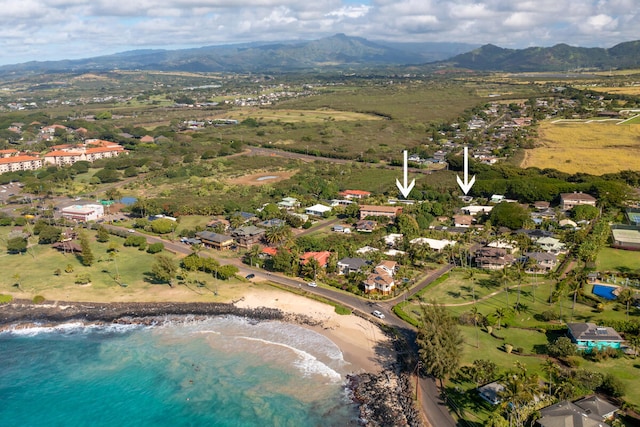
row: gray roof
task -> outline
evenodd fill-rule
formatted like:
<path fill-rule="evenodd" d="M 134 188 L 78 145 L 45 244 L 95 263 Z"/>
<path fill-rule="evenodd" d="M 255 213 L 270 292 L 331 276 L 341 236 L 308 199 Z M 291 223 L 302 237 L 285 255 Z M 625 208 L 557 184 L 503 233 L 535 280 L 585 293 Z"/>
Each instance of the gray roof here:
<path fill-rule="evenodd" d="M 591 395 L 583 398 L 575 402 L 576 406 L 582 408 L 586 413 L 596 415 L 604 419 L 619 409 L 620 408 L 599 397 L 595 395 Z"/>
<path fill-rule="evenodd" d="M 567 325 L 570 333 L 576 340 L 585 341 L 623 341 L 622 337 L 611 327 L 599 326 L 592 323 L 568 323 Z"/>
<path fill-rule="evenodd" d="M 204 240 L 213 242 L 222 243 L 232 240 L 232 237 L 225 235 L 220 234 L 207 231 L 196 232 L 196 236 L 201 239 Z"/>
<path fill-rule="evenodd" d="M 524 254 L 527 258 L 531 258 L 538 262 L 549 261 L 557 261 L 557 256 L 553 254 L 545 252 L 528 252 Z"/>
<path fill-rule="evenodd" d="M 248 226 L 237 228 L 233 230 L 232 234 L 237 237 L 247 237 L 264 234 L 265 230 L 252 225 L 253 226 Z"/>
<path fill-rule="evenodd" d="M 501 402 L 500 393 L 504 390 L 505 386 L 495 381 L 490 383 L 489 383 L 478 388 L 478 392 L 480 393 L 481 397 L 495 405 Z"/>
<path fill-rule="evenodd" d="M 348 266 L 348 268 L 353 269 L 359 269 L 368 264 L 368 261 L 364 259 L 360 258 L 348 258 L 348 257 L 342 259 L 338 261 L 338 264 Z"/>
<path fill-rule="evenodd" d="M 538 425 L 542 427 L 610 427 L 593 415 L 587 414 L 583 409 L 568 401 L 565 401 L 549 406 L 540 410 L 541 418 L 537 420 Z"/>

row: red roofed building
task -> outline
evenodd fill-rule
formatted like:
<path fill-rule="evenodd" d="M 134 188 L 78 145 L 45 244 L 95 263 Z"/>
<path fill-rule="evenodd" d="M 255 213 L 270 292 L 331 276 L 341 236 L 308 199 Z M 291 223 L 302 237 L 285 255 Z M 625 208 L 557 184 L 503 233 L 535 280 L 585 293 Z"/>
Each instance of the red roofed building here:
<path fill-rule="evenodd" d="M 300 258 L 302 265 L 306 265 L 312 258 L 316 260 L 321 267 L 326 267 L 329 259 L 332 253 L 328 251 L 321 251 L 319 252 L 305 252 Z"/>
<path fill-rule="evenodd" d="M 36 170 L 41 168 L 43 163 L 41 158 L 25 155 L 15 155 L 17 156 L 5 157 L 0 158 L 0 173 L 19 171 L 30 170 Z"/>
<path fill-rule="evenodd" d="M 340 191 L 339 195 L 345 198 L 350 199 L 361 199 L 369 197 L 371 193 L 366 191 L 360 190 L 345 190 L 341 192 Z"/>
<path fill-rule="evenodd" d="M 0 158 L 5 158 L 19 155 L 19 151 L 14 149 L 3 149 L 5 150 L 0 150 Z"/>
<path fill-rule="evenodd" d="M 274 256 L 277 254 L 278 248 L 272 247 L 266 247 L 262 249 L 262 254 L 264 254 L 270 256 Z"/>
<path fill-rule="evenodd" d="M 80 152 L 60 151 L 53 151 L 45 154 L 44 159 L 45 163 L 52 164 L 59 166 L 71 165 L 77 162 L 85 159 L 84 153 Z"/>
<path fill-rule="evenodd" d="M 94 140 L 87 140 L 85 144 L 80 145 L 64 144 L 58 145 L 51 147 L 52 151 L 44 155 L 44 159 L 45 163 L 52 164 L 60 166 L 73 164 L 79 161 L 87 161 L 92 162 L 101 159 L 118 157 L 122 153 L 127 151 L 124 148 L 115 142 L 93 139 Z"/>

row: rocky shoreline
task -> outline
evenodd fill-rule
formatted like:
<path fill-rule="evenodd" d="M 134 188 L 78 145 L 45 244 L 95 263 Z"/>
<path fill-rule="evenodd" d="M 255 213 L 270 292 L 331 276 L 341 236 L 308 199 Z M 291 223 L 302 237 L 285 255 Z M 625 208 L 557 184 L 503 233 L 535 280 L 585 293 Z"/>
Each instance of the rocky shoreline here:
<path fill-rule="evenodd" d="M 226 315 L 244 317 L 256 320 L 275 320 L 313 326 L 322 324 L 309 316 L 286 313 L 278 309 L 261 307 L 257 308 L 240 308 L 233 304 L 217 303 L 103 303 L 81 302 L 62 302 L 35 304 L 28 300 L 15 300 L 10 303 L 0 305 L 0 331 L 38 326 L 52 326 L 63 323 L 78 321 L 91 324 L 134 324 L 151 325 L 163 322 L 182 319 L 186 316 L 192 319 L 202 317 Z M 359 405 L 361 424 L 372 427 L 410 426 L 415 427 L 424 426 L 422 419 L 414 404 L 409 378 L 404 374 L 399 374 L 394 369 L 378 373 L 366 373 L 348 376 L 348 385 L 354 401 Z"/>

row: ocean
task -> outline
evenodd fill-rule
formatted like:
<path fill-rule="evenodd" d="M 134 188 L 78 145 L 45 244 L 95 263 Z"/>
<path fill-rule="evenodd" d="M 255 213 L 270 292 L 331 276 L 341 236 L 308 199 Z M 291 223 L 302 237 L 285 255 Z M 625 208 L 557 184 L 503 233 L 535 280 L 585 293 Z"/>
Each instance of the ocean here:
<path fill-rule="evenodd" d="M 71 323 L 52 328 L 36 327 L 0 333 L 0 426 L 248 426 L 346 426 L 358 424 L 357 408 L 350 400 L 345 385 L 345 376 L 350 370 L 339 348 L 323 335 L 294 324 L 271 321 L 255 321 L 234 317 L 212 317 L 205 320 L 162 323 L 155 326 L 118 325 L 96 326 Z"/>

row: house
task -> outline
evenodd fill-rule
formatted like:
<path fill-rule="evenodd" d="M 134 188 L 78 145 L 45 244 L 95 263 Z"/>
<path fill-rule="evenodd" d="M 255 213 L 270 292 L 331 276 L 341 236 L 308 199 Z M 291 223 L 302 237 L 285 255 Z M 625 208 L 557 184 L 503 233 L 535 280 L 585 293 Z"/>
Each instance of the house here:
<path fill-rule="evenodd" d="M 497 405 L 501 402 L 500 393 L 504 390 L 504 386 L 498 382 L 495 381 L 488 384 L 482 386 L 477 389 L 479 393 L 481 398 L 482 398 L 493 405 Z"/>
<path fill-rule="evenodd" d="M 465 227 L 467 228 L 471 226 L 473 221 L 473 217 L 470 215 L 454 215 L 453 218 L 454 226 L 457 227 Z"/>
<path fill-rule="evenodd" d="M 598 326 L 593 323 L 567 323 L 569 338 L 580 348 L 588 351 L 594 348 L 598 349 L 607 348 L 620 349 L 624 340 L 613 328 L 604 326 Z"/>
<path fill-rule="evenodd" d="M 154 143 L 155 141 L 154 137 L 150 135 L 146 135 L 142 137 L 141 136 L 140 141 L 142 143 Z"/>
<path fill-rule="evenodd" d="M 397 233 L 391 233 L 384 237 L 385 244 L 390 247 L 394 247 L 395 246 L 400 242 L 402 242 L 403 236 L 403 234 Z"/>
<path fill-rule="evenodd" d="M 264 247 L 261 252 L 261 255 L 263 255 L 263 257 L 272 257 L 276 255 L 278 250 L 278 248 L 272 247 Z"/>
<path fill-rule="evenodd" d="M 391 206 L 360 205 L 360 219 L 364 219 L 368 217 L 386 217 L 391 219 L 395 219 L 397 215 L 402 212 L 402 207 Z"/>
<path fill-rule="evenodd" d="M 559 254 L 564 252 L 567 246 L 558 239 L 551 237 L 542 237 L 536 240 L 536 244 L 540 247 L 542 251 L 553 254 Z"/>
<path fill-rule="evenodd" d="M 363 199 L 368 197 L 372 194 L 371 193 L 367 191 L 357 190 L 344 190 L 344 191 L 337 193 L 341 196 L 347 199 Z"/>
<path fill-rule="evenodd" d="M 377 252 L 380 250 L 376 248 L 369 246 L 364 246 L 364 247 L 357 249 L 356 252 L 357 254 L 362 255 L 364 254 Z"/>
<path fill-rule="evenodd" d="M 550 207 L 550 203 L 546 201 L 535 201 L 533 205 L 534 209 L 538 211 L 545 211 L 549 209 Z"/>
<path fill-rule="evenodd" d="M 351 233 L 351 228 L 343 225 L 335 225 L 332 227 L 332 231 L 340 233 L 344 233 L 346 234 Z"/>
<path fill-rule="evenodd" d="M 207 223 L 206 228 L 217 229 L 225 231 L 230 228 L 230 222 L 227 220 L 223 218 L 216 218 Z"/>
<path fill-rule="evenodd" d="M 559 226 L 563 228 L 571 228 L 576 229 L 578 228 L 578 224 L 572 220 L 570 219 L 566 219 L 566 218 L 559 221 Z"/>
<path fill-rule="evenodd" d="M 567 401 L 563 401 L 558 403 L 541 409 L 540 412 L 541 417 L 536 422 L 536 426 L 541 427 L 609 427 L 597 415 L 588 413 L 583 409 L 571 402 Z"/>
<path fill-rule="evenodd" d="M 345 275 L 350 273 L 354 273 L 361 272 L 361 269 L 367 265 L 368 265 L 368 261 L 364 259 L 360 258 L 343 258 L 337 262 L 338 272 L 341 275 Z"/>
<path fill-rule="evenodd" d="M 207 231 L 196 232 L 196 237 L 200 240 L 203 245 L 217 249 L 224 249 L 229 247 L 233 245 L 234 243 L 233 237 L 226 235 L 221 234 Z"/>
<path fill-rule="evenodd" d="M 278 208 L 288 210 L 286 211 L 292 210 L 300 206 L 300 202 L 295 198 L 291 197 L 285 197 L 277 204 Z"/>
<path fill-rule="evenodd" d="M 518 251 L 517 242 L 515 241 L 510 241 L 499 239 L 488 243 L 486 247 L 503 249 L 505 250 L 510 254 L 514 253 Z"/>
<path fill-rule="evenodd" d="M 493 206 L 480 206 L 470 205 L 462 208 L 461 209 L 463 213 L 473 216 L 478 216 L 476 215 L 481 214 L 490 213 L 493 208 Z"/>
<path fill-rule="evenodd" d="M 383 261 L 376 266 L 371 274 L 370 273 L 363 283 L 366 293 L 377 291 L 385 295 L 390 293 L 395 285 L 394 277 L 397 267 L 397 263 L 394 261 Z"/>
<path fill-rule="evenodd" d="M 21 153 L 17 150 L 13 149 L 2 149 L 4 150 L 0 150 L 0 158 L 6 158 L 14 156 L 17 156 Z"/>
<path fill-rule="evenodd" d="M 51 247 L 61 252 L 68 253 L 82 253 L 82 247 L 77 243 L 70 241 L 60 241 L 52 244 Z"/>
<path fill-rule="evenodd" d="M 235 213 L 231 215 L 231 218 L 238 217 L 240 217 L 242 223 L 245 224 L 249 222 L 253 223 L 259 220 L 259 219 L 254 213 L 241 211 Z"/>
<path fill-rule="evenodd" d="M 580 192 L 576 192 L 572 193 L 560 193 L 560 206 L 562 210 L 569 210 L 576 206 L 581 205 L 585 205 L 596 206 L 597 200 L 592 196 L 588 194 Z"/>
<path fill-rule="evenodd" d="M 372 220 L 363 220 L 365 219 L 358 221 L 356 224 L 356 231 L 361 232 L 365 232 L 369 233 L 373 232 L 376 228 L 377 226 L 377 222 Z"/>
<path fill-rule="evenodd" d="M 85 205 L 75 205 L 63 208 L 61 212 L 63 218 L 84 222 L 96 220 L 104 216 L 104 206 L 100 204 L 89 204 Z"/>
<path fill-rule="evenodd" d="M 526 252 L 525 256 L 527 260 L 532 260 L 534 264 L 535 268 L 527 268 L 527 273 L 533 273 L 548 272 L 554 270 L 556 267 L 558 262 L 557 260 L 557 256 L 551 253 L 543 252 Z"/>
<path fill-rule="evenodd" d="M 505 197 L 504 195 L 493 194 L 491 197 L 490 202 L 493 203 L 497 204 L 503 201 L 504 201 Z"/>
<path fill-rule="evenodd" d="M 595 395 L 587 396 L 574 402 L 574 404 L 584 410 L 588 414 L 595 415 L 599 417 L 602 421 L 613 420 L 616 413 L 620 408 L 601 398 Z"/>
<path fill-rule="evenodd" d="M 320 267 L 325 268 L 332 253 L 328 251 L 321 251 L 319 252 L 306 252 L 300 256 L 300 261 L 302 265 L 306 265 L 311 259 L 315 259 L 318 263 Z"/>
<path fill-rule="evenodd" d="M 430 249 L 434 250 L 439 252 L 448 246 L 454 246 L 457 242 L 449 240 L 443 239 L 439 240 L 435 239 L 420 237 L 422 238 L 416 238 L 411 240 L 410 243 L 413 245 L 428 245 Z"/>
<path fill-rule="evenodd" d="M 286 225 L 286 221 L 283 220 L 278 218 L 272 218 L 274 219 L 269 219 L 261 222 L 256 225 L 260 227 L 267 228 L 280 227 Z"/>
<path fill-rule="evenodd" d="M 239 246 L 243 247 L 248 248 L 256 244 L 260 243 L 265 233 L 264 229 L 251 225 L 237 228 L 232 231 L 232 236 L 238 244 Z"/>
<path fill-rule="evenodd" d="M 515 261 L 514 257 L 507 253 L 506 249 L 498 248 L 484 247 L 477 250 L 474 255 L 474 260 L 477 267 L 492 270 L 501 270 L 510 265 Z"/>
<path fill-rule="evenodd" d="M 305 211 L 306 214 L 311 216 L 322 217 L 327 213 L 331 212 L 332 208 L 321 204 L 316 204 L 316 205 L 306 208 Z"/>

